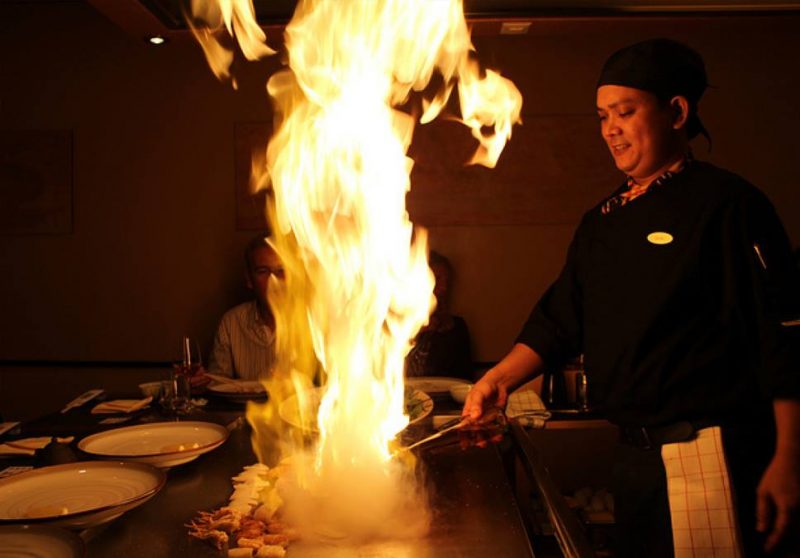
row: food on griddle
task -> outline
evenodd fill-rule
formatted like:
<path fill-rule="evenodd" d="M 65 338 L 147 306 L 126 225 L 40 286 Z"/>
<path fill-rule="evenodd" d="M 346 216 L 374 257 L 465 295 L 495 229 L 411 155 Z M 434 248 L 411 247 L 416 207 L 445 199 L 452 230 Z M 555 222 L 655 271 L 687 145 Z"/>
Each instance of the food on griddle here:
<path fill-rule="evenodd" d="M 284 463 L 272 469 L 260 463 L 246 467 L 240 474 L 233 478 L 234 490 L 227 505 L 211 512 L 200 511 L 196 518 L 187 525 L 191 536 L 208 542 L 220 550 L 227 548 L 229 557 L 251 557 L 262 558 L 281 557 L 285 555 L 285 548 L 294 540 L 298 539 L 298 533 L 280 520 L 280 511 L 283 503 L 276 486 L 281 475 L 287 473 L 288 465 Z"/>

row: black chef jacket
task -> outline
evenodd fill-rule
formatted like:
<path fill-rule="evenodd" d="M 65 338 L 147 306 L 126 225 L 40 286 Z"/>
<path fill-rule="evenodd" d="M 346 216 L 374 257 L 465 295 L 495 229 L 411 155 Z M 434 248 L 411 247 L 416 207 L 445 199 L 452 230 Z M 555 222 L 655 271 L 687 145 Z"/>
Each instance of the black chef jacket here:
<path fill-rule="evenodd" d="M 584 352 L 592 404 L 617 424 L 636 426 L 662 425 L 679 420 L 732 420 L 766 412 L 773 398 L 800 399 L 800 325 L 793 325 L 800 317 L 800 283 L 787 236 L 771 204 L 759 190 L 734 174 L 704 162 L 695 161 L 669 180 L 609 214 L 600 213 L 604 200 L 584 216 L 576 232 L 561 275 L 538 302 L 517 340 L 535 350 L 549 366 L 559 367 L 568 359 Z"/>

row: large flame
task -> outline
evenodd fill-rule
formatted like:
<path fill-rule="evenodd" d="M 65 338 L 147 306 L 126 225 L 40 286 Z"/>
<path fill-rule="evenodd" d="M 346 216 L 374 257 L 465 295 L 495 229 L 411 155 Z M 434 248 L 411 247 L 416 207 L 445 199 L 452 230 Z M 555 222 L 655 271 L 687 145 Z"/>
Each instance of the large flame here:
<path fill-rule="evenodd" d="M 415 119 L 396 108 L 406 104 L 412 91 L 424 92 L 435 72 L 441 75 L 442 87 L 424 106 L 421 122 L 429 122 L 442 111 L 456 85 L 464 121 L 480 144 L 471 162 L 494 166 L 520 112 L 522 98 L 512 83 L 491 70 L 483 73 L 471 57 L 472 47 L 460 0 L 302 0 L 284 34 L 289 66 L 271 77 L 267 86 L 276 110 L 276 131 L 268 144 L 266 174 L 255 181 L 273 188 L 269 210 L 274 245 L 285 266 L 285 282 L 271 281 L 269 296 L 276 318 L 277 368 L 266 384 L 272 400 L 264 407 L 247 411 L 257 433 L 254 446 L 264 460 L 278 450 L 294 452 L 306 438 L 280 424 L 278 406 L 288 398 L 299 403 L 302 424 L 319 432 L 308 468 L 299 467 L 307 491 L 325 493 L 331 519 L 346 517 L 336 528 L 351 533 L 366 522 L 365 533 L 379 531 L 402 507 L 414 504 L 398 484 L 402 469 L 392 458 L 390 443 L 410 422 L 404 408 L 403 362 L 414 338 L 434 307 L 433 278 L 427 264 L 427 238 L 424 230 L 413 228 L 404 205 L 412 162 L 407 156 Z M 193 28 L 217 76 L 226 78 L 233 55 L 220 44 L 221 31 L 235 36 L 248 59 L 268 53 L 249 0 L 193 0 L 194 15 L 207 23 Z M 322 401 L 315 405 L 315 392 L 310 390 L 316 370 L 311 348 L 323 372 Z M 318 523 L 326 513 L 318 500 L 314 511 Z M 363 510 L 355 517 L 343 508 Z"/>

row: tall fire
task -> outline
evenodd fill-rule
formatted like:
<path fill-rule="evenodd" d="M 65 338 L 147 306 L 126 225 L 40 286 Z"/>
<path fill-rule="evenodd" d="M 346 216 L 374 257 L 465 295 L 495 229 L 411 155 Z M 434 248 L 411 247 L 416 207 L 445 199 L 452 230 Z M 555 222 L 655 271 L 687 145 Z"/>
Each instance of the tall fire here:
<path fill-rule="evenodd" d="M 432 275 L 427 265 L 427 232 L 412 226 L 404 204 L 413 162 L 406 156 L 416 119 L 397 107 L 408 106 L 412 93 L 427 93 L 435 72 L 441 77 L 441 87 L 424 101 L 420 123 L 430 122 L 444 107 L 456 87 L 463 121 L 480 144 L 471 162 L 493 167 L 519 116 L 522 98 L 512 83 L 491 70 L 482 71 L 471 56 L 472 48 L 461 0 L 301 0 L 285 32 L 287 68 L 269 77 L 267 88 L 276 112 L 276 127 L 266 152 L 266 168 L 255 169 L 254 183 L 272 190 L 268 209 L 275 247 L 285 266 L 285 280 L 272 280 L 268 292 L 276 319 L 278 366 L 265 384 L 271 398 L 267 404 L 248 408 L 248 418 L 254 427 L 254 447 L 262 461 L 272 464 L 289 455 L 297 478 L 286 505 L 301 531 L 346 537 L 418 536 L 427 530 L 428 515 L 424 495 L 414 480 L 413 467 L 394 458 L 389 445 L 410 422 L 404 406 L 404 357 L 435 304 Z M 248 60 L 272 54 L 256 21 L 251 0 L 192 0 L 193 29 L 217 77 L 227 80 L 234 53 L 224 46 L 233 37 Z M 321 389 L 313 389 L 314 376 L 321 377 Z"/>

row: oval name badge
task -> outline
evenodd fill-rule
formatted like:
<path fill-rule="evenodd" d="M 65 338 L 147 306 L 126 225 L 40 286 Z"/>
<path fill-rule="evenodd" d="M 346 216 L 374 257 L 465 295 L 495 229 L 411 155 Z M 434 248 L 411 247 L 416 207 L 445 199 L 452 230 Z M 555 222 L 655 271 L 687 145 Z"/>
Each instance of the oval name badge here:
<path fill-rule="evenodd" d="M 647 240 L 651 243 L 655 245 L 663 245 L 670 244 L 674 239 L 672 235 L 666 232 L 661 231 L 657 231 L 651 233 L 647 235 Z"/>

